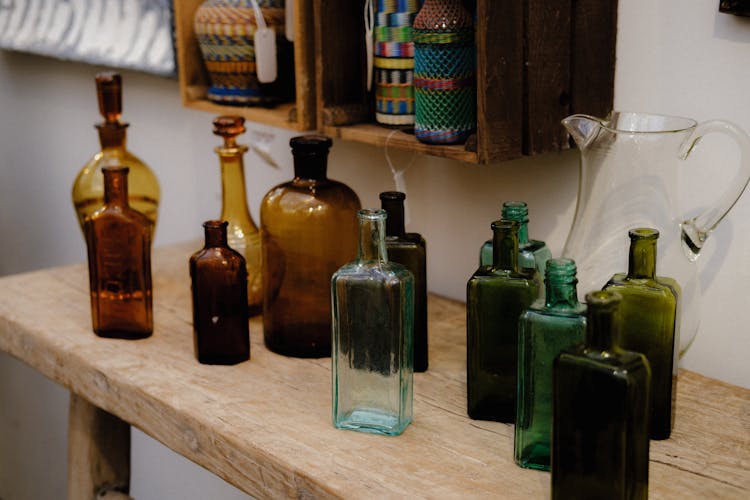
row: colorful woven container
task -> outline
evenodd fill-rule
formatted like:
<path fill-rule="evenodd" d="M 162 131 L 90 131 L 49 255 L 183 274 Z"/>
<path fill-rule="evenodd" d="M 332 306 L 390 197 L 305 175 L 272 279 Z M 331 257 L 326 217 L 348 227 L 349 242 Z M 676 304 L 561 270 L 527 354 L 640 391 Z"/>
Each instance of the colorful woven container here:
<path fill-rule="evenodd" d="M 476 101 L 474 27 L 472 15 L 464 8 L 460 0 L 426 0 L 413 24 L 414 52 L 414 75 L 416 116 L 415 123 L 415 135 L 421 142 L 433 144 L 462 144 L 476 128 Z"/>
<path fill-rule="evenodd" d="M 251 0 L 206 0 L 196 11 L 194 19 L 195 32 L 211 82 L 207 98 L 214 102 L 233 105 L 247 105 L 266 104 L 275 100 L 273 96 L 266 95 L 262 92 L 256 75 L 254 45 L 253 39 L 256 29 L 256 20 Z M 274 29 L 278 35 L 284 33 L 285 19 L 285 0 L 258 0 L 268 27 Z"/>
<path fill-rule="evenodd" d="M 423 0 L 373 0 L 375 4 L 374 54 L 376 114 L 376 121 L 382 125 L 401 127 L 413 125 L 415 120 L 414 89 L 414 45 L 412 39 L 412 24 Z"/>

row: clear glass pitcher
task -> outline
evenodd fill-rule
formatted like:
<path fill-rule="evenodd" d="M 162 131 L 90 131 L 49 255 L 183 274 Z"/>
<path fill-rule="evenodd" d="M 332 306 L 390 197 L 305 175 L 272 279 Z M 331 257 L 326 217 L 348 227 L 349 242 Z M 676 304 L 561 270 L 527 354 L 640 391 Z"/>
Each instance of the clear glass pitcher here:
<path fill-rule="evenodd" d="M 562 255 L 574 259 L 578 265 L 579 288 L 584 293 L 601 288 L 614 273 L 627 271 L 629 242 L 628 230 L 637 227 L 651 227 L 660 230 L 657 252 L 657 275 L 675 278 L 682 287 L 680 322 L 680 356 L 685 353 L 697 334 L 700 321 L 700 294 L 699 275 L 695 262 L 708 236 L 741 196 L 750 178 L 750 137 L 738 127 L 728 122 L 715 120 L 699 124 L 691 119 L 651 114 L 614 111 L 605 119 L 579 114 L 568 117 L 562 121 L 581 151 L 579 189 L 575 216 Z M 726 134 L 739 145 L 741 166 L 723 194 L 716 202 L 697 217 L 689 218 L 680 198 L 683 163 L 702 136 L 713 133 Z"/>

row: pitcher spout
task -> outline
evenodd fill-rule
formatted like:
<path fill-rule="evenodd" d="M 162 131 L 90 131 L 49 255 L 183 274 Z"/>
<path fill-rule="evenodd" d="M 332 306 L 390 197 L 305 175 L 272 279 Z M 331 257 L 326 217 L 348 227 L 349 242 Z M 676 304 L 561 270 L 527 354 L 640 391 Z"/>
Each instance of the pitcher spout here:
<path fill-rule="evenodd" d="M 587 144 L 594 138 L 602 125 L 601 119 L 595 117 L 583 114 L 575 114 L 563 119 L 561 123 L 567 130 L 576 143 L 579 149 L 584 149 Z"/>

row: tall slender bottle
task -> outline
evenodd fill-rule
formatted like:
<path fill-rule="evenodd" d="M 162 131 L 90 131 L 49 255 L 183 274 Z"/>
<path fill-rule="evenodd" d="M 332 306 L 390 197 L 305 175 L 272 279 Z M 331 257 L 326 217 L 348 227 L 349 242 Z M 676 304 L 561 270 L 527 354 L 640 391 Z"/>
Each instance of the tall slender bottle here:
<path fill-rule="evenodd" d="M 220 116 L 213 120 L 213 133 L 223 138 L 225 142 L 220 146 L 216 147 L 214 151 L 218 154 L 221 169 L 222 205 L 220 219 L 228 222 L 227 234 L 229 246 L 245 258 L 248 278 L 247 283 L 247 294 L 249 314 L 254 315 L 261 312 L 263 295 L 261 272 L 261 250 L 260 233 L 250 214 L 247 202 L 243 158 L 248 149 L 245 145 L 236 144 L 237 136 L 245 132 L 244 118 L 237 116 Z"/>
<path fill-rule="evenodd" d="M 540 276 L 544 276 L 546 263 L 552 256 L 549 249 L 544 241 L 530 239 L 529 235 L 528 226 L 529 221 L 528 214 L 528 207 L 526 203 L 521 201 L 511 201 L 503 203 L 502 209 L 502 218 L 518 221 L 521 225 L 519 231 L 519 268 L 524 269 L 534 268 L 539 272 Z M 485 242 L 480 251 L 480 265 L 492 265 L 493 254 L 492 247 L 492 239 Z"/>
<path fill-rule="evenodd" d="M 359 250 L 357 259 L 339 269 L 331 279 L 331 293 L 333 312 L 333 352 L 332 365 L 333 423 L 338 428 L 379 434 L 396 435 L 402 433 L 412 419 L 413 389 L 413 276 L 405 267 L 389 261 L 385 241 L 385 210 L 362 210 L 358 212 L 359 228 Z"/>
<path fill-rule="evenodd" d="M 100 113 L 104 118 L 104 122 L 96 125 L 102 150 L 95 154 L 84 166 L 77 175 L 72 188 L 72 198 L 80 226 L 83 230 L 85 218 L 101 207 L 104 201 L 104 181 L 101 169 L 106 166 L 125 166 L 129 168 L 128 182 L 129 186 L 129 202 L 131 207 L 147 216 L 152 221 L 152 232 L 157 220 L 160 191 L 158 181 L 151 169 L 138 158 L 126 149 L 126 131 L 129 125 L 120 121 L 122 110 L 122 81 L 119 73 L 106 72 L 96 75 L 96 85 Z"/>
<path fill-rule="evenodd" d="M 674 423 L 679 341 L 679 308 L 680 285 L 671 278 L 656 276 L 656 262 L 658 230 L 649 228 L 640 228 L 629 231 L 630 242 L 628 273 L 624 274 L 615 274 L 603 288 L 618 292 L 622 297 L 620 312 L 622 318 L 621 343 L 624 348 L 645 354 L 649 361 L 652 371 L 650 433 L 651 438 L 659 440 L 669 438 Z"/>
<path fill-rule="evenodd" d="M 189 263 L 192 297 L 194 344 L 195 354 L 199 362 L 206 364 L 232 365 L 249 359 L 250 355 L 247 290 L 247 271 L 244 257 L 228 246 L 226 221 L 210 220 L 203 224 L 205 235 L 205 246 L 191 256 Z"/>
<path fill-rule="evenodd" d="M 427 303 L 426 264 L 426 243 L 423 237 L 417 233 L 406 233 L 404 219 L 404 206 L 405 194 L 400 192 L 384 192 L 380 194 L 381 206 L 387 213 L 386 226 L 386 246 L 390 260 L 406 267 L 413 275 L 415 280 L 414 307 L 414 372 L 425 372 L 428 367 Z"/>
<path fill-rule="evenodd" d="M 523 467 L 549 471 L 552 422 L 552 392 L 553 362 L 562 351 L 584 341 L 586 325 L 585 314 L 586 307 L 578 301 L 575 262 L 569 259 L 551 259 L 546 262 L 545 299 L 539 299 L 521 315 L 519 323 L 518 386 L 518 397 L 514 447 L 516 463 Z"/>
<path fill-rule="evenodd" d="M 150 262 L 152 223 L 150 219 L 129 206 L 127 177 L 129 168 L 121 166 L 107 166 L 102 169 L 104 180 L 104 206 L 87 217 L 84 224 L 84 232 L 87 244 L 93 330 L 99 337 L 134 339 L 149 337 L 153 330 L 151 269 Z"/>
<path fill-rule="evenodd" d="M 554 389 L 552 447 L 552 499 L 587 498 L 628 499 L 646 499 L 648 494 L 649 439 L 648 434 L 649 396 L 651 374 L 647 359 L 642 354 L 621 349 L 618 342 L 619 330 L 617 311 L 621 298 L 618 294 L 608 291 L 587 293 L 587 343 L 564 352 L 556 360 L 554 368 Z"/>
<path fill-rule="evenodd" d="M 530 277 L 525 273 L 520 272 L 518 265 L 518 233 L 521 225 L 516 221 L 503 219 L 492 223 L 494 261 L 492 267 L 480 267 L 469 280 L 467 286 L 467 374 L 468 414 L 472 419 L 489 420 L 513 423 L 516 415 L 518 336 L 519 317 L 539 295 L 539 276 Z"/>
<path fill-rule="evenodd" d="M 327 177 L 327 156 L 332 143 L 330 138 L 319 136 L 293 137 L 290 142 L 294 159 L 294 179 L 272 188 L 265 196 L 261 205 L 261 225 L 263 260 L 264 300 L 263 322 L 265 344 L 272 351 L 289 356 L 308 357 L 326 357 L 331 355 L 331 320 L 330 281 L 334 271 L 356 257 L 358 228 L 356 215 L 360 207 L 359 198 L 348 186 Z"/>

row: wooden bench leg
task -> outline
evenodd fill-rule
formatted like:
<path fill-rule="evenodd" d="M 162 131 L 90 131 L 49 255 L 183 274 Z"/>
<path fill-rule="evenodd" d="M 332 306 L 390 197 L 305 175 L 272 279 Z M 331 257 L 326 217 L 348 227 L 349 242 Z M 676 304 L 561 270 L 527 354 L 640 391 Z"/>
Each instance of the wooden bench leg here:
<path fill-rule="evenodd" d="M 69 412 L 68 441 L 68 500 L 92 500 L 98 497 L 105 498 L 114 498 L 113 494 L 119 492 L 123 494 L 121 498 L 128 498 L 130 474 L 130 426 L 119 418 L 93 405 L 76 394 L 71 393 Z"/>

